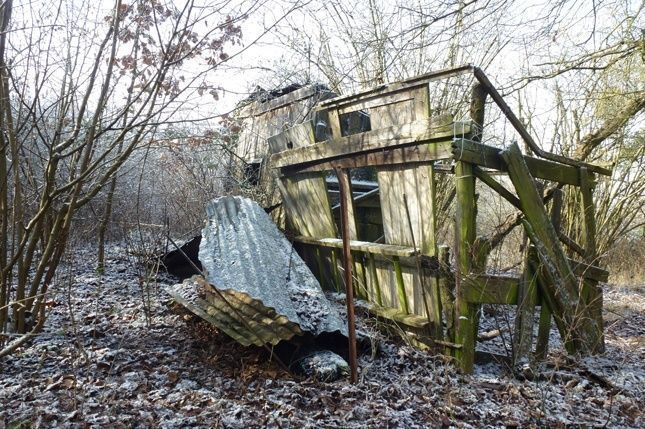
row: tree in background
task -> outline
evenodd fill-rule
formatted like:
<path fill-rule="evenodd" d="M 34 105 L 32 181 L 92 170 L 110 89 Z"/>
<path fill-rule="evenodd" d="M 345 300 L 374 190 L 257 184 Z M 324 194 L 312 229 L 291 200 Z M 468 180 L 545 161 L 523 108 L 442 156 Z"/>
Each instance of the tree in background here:
<path fill-rule="evenodd" d="M 259 3 L 244 7 L 230 3 L 198 4 L 188 1 L 180 7 L 154 0 L 141 0 L 130 3 L 118 0 L 107 11 L 92 2 L 29 3 L 17 6 L 8 0 L 1 5 L 0 42 L 0 176 L 0 346 L 0 356 L 7 354 L 26 341 L 44 325 L 47 293 L 72 231 L 74 215 L 108 184 L 113 193 L 115 175 L 133 152 L 156 139 L 163 125 L 190 119 L 185 112 L 199 95 L 210 94 L 215 100 L 219 95 L 218 88 L 208 80 L 208 74 L 230 58 L 227 49 L 240 42 L 241 30 L 239 24 Z M 9 330 L 23 335 L 11 343 L 1 334 Z M 111 212 L 106 208 L 103 219 Z"/>

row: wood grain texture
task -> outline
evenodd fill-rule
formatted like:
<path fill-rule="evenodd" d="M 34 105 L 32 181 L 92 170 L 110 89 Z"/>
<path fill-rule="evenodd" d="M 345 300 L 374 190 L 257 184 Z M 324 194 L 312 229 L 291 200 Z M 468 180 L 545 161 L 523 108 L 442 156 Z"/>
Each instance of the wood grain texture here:
<path fill-rule="evenodd" d="M 288 150 L 272 155 L 271 160 L 273 168 L 278 168 L 308 163 L 313 164 L 325 162 L 333 159 L 346 157 L 366 152 L 405 146 L 412 146 L 435 141 L 444 141 L 459 137 L 468 132 L 469 126 L 457 126 L 443 116 L 437 118 L 417 120 L 411 123 L 391 126 L 345 137 L 334 137 L 333 139 L 306 147 Z"/>
<path fill-rule="evenodd" d="M 580 300 L 577 280 L 560 244 L 558 236 L 549 217 L 527 166 L 517 144 L 513 144 L 501 154 L 507 164 L 510 177 L 520 200 L 524 216 L 523 223 L 528 236 L 535 247 L 540 261 L 549 281 L 544 283 L 547 301 L 556 319 L 561 319 L 559 327 L 568 352 L 586 354 L 593 353 L 602 342 L 602 326 L 597 325 L 595 318 L 591 317 L 588 307 Z"/>

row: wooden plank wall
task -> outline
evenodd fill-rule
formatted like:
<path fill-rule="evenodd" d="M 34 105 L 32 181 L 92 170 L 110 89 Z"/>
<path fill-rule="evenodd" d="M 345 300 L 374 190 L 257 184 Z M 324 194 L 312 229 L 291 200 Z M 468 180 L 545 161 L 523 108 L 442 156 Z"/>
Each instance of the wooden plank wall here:
<path fill-rule="evenodd" d="M 432 162 L 381 166 L 376 168 L 385 243 L 414 247 L 423 255 L 435 256 L 437 252 L 435 237 L 436 227 L 434 202 L 435 180 Z M 357 273 L 358 291 L 366 290 L 369 300 L 386 307 L 397 308 L 404 313 L 421 315 L 429 318 L 439 331 L 441 324 L 441 310 L 437 278 L 422 278 L 420 267 L 401 264 L 397 257 L 377 260 L 370 255 L 363 255 L 364 268 Z M 342 137 L 341 118 L 346 114 L 359 111 L 368 112 L 372 131 L 425 119 L 430 116 L 428 86 L 421 85 L 384 96 L 363 99 L 333 108 L 329 111 L 330 125 L 333 139 Z"/>

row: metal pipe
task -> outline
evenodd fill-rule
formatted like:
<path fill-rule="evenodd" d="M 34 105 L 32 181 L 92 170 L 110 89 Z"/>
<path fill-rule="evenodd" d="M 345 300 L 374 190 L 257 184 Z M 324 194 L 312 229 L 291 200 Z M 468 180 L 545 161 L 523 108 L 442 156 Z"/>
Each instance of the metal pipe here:
<path fill-rule="evenodd" d="M 355 320 L 353 297 L 353 280 L 352 267 L 353 263 L 352 259 L 350 243 L 349 208 L 347 204 L 351 204 L 352 198 L 350 179 L 347 171 L 339 168 L 335 170 L 339 183 L 341 210 L 341 223 L 343 246 L 343 262 L 345 283 L 349 341 L 349 358 L 351 381 L 354 385 L 358 382 L 357 365 L 357 358 Z"/>

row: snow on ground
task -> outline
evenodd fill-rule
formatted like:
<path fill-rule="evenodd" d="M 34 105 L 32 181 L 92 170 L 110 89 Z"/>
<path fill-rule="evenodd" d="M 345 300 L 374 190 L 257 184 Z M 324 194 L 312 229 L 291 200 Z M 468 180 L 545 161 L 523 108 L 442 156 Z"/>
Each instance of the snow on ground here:
<path fill-rule="evenodd" d="M 51 303 L 53 307 L 47 329 L 29 347 L 0 362 L 0 428 L 37 427 L 223 427 L 228 428 L 413 427 L 644 427 L 641 410 L 645 409 L 645 288 L 605 288 L 607 354 L 575 363 L 565 357 L 557 344 L 557 332 L 553 332 L 552 350 L 537 381 L 522 381 L 511 377 L 500 363 L 492 362 L 478 365 L 473 376 L 462 376 L 441 356 L 434 356 L 377 333 L 374 320 L 359 319 L 360 327 L 374 335 L 380 350 L 360 356 L 360 384 L 352 385 L 345 380 L 325 383 L 297 379 L 270 361 L 264 349 L 245 348 L 171 305 L 161 286 L 173 280 L 161 277 L 151 291 L 151 310 L 147 318 L 137 269 L 122 247 L 112 247 L 106 275 L 99 277 L 93 269 L 93 251 L 79 250 L 70 269 L 62 271 Z M 509 316 L 485 310 L 481 328 L 503 327 Z M 500 337 L 479 347 L 502 352 L 509 338 Z"/>

